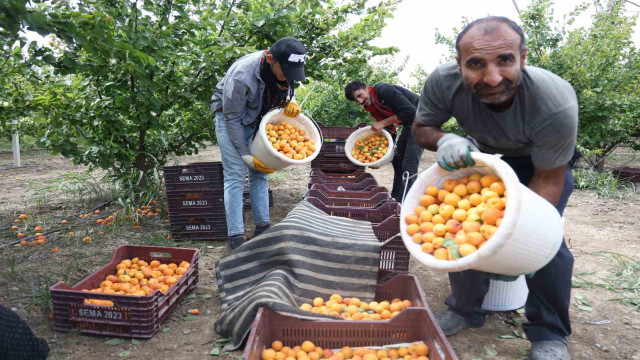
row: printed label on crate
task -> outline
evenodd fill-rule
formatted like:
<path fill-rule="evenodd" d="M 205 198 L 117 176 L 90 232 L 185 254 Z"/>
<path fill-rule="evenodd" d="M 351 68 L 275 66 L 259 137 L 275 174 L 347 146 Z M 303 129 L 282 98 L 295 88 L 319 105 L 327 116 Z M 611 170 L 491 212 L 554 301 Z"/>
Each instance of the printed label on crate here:
<path fill-rule="evenodd" d="M 206 200 L 183 200 L 182 203 L 183 206 L 206 206 L 208 205 L 208 201 Z"/>
<path fill-rule="evenodd" d="M 205 179 L 205 175 L 201 174 L 197 175 L 182 175 L 178 177 L 178 181 L 181 182 L 185 182 L 204 181 Z"/>
<path fill-rule="evenodd" d="M 113 308 L 95 307 L 79 306 L 72 306 L 69 310 L 71 319 L 85 319 L 89 318 L 109 320 L 128 320 L 130 316 L 129 309 Z"/>
<path fill-rule="evenodd" d="M 185 230 L 190 231 L 211 230 L 211 225 L 205 224 L 190 224 L 185 226 Z"/>

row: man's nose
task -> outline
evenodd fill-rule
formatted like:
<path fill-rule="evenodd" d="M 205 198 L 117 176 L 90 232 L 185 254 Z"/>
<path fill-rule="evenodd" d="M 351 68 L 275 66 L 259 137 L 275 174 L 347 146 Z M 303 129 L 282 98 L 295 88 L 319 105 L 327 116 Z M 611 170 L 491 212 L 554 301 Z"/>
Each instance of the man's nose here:
<path fill-rule="evenodd" d="M 502 75 L 501 75 L 499 70 L 498 67 L 497 67 L 493 65 L 489 65 L 486 69 L 484 74 L 483 81 L 487 84 L 493 87 L 494 87 L 500 84 L 503 79 Z"/>

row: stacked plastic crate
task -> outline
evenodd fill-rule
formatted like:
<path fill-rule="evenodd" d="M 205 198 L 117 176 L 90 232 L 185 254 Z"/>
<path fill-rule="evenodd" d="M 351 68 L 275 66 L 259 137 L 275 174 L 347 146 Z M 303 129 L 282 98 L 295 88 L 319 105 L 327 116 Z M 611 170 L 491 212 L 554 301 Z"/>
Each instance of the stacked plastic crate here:
<path fill-rule="evenodd" d="M 247 360 L 260 359 L 262 350 L 270 347 L 272 341 L 279 340 L 286 346 L 293 347 L 308 339 L 321 348 L 339 349 L 344 346 L 357 347 L 377 346 L 422 341 L 429 347 L 429 359 L 451 360 L 457 357 L 428 307 L 416 277 L 408 274 L 410 256 L 400 236 L 400 204 L 395 201 L 385 187 L 379 186 L 373 176 L 349 161 L 344 153 L 344 142 L 351 133 L 362 126 L 347 128 L 331 128 L 320 126 L 324 140 L 320 155 L 312 163 L 306 200 L 329 215 L 368 221 L 373 224 L 374 233 L 381 243 L 381 257 L 375 301 L 380 301 L 398 298 L 411 300 L 412 306 L 405 309 L 389 320 L 375 321 L 334 321 L 330 320 L 306 321 L 282 315 L 268 308 L 261 308 L 258 312 L 244 354 Z"/>
<path fill-rule="evenodd" d="M 172 236 L 173 240 L 187 240 L 191 239 L 206 240 L 222 240 L 227 238 L 227 231 L 225 214 L 224 199 L 223 167 L 221 162 L 202 162 L 179 166 L 164 167 L 164 173 Z M 249 189 L 245 186 L 243 197 L 245 211 L 250 208 Z M 269 206 L 273 206 L 273 197 L 272 192 L 269 188 Z"/>

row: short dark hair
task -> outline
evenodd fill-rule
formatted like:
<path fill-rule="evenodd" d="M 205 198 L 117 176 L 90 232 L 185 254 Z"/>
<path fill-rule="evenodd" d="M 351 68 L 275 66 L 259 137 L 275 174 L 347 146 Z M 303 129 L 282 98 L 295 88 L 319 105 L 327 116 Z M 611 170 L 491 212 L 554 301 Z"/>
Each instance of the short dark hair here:
<path fill-rule="evenodd" d="M 345 86 L 345 96 L 348 100 L 352 101 L 356 101 L 353 95 L 354 92 L 361 89 L 366 89 L 366 84 L 362 82 L 357 81 L 353 81 L 351 82 Z"/>
<path fill-rule="evenodd" d="M 458 56 L 460 55 L 459 43 L 463 36 L 476 25 L 487 23 L 496 22 L 506 24 L 510 26 L 520 37 L 521 42 L 520 45 L 520 52 L 522 53 L 525 48 L 525 38 L 524 33 L 521 27 L 516 23 L 512 20 L 506 17 L 500 16 L 490 16 L 482 18 L 473 21 L 465 26 L 461 32 L 457 36 L 455 44 L 456 51 Z"/>

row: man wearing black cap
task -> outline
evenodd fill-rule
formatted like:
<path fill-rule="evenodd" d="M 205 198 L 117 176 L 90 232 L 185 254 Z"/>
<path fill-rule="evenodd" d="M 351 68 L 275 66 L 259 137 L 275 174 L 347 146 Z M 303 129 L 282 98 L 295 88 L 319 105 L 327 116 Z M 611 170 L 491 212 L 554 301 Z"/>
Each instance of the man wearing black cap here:
<path fill-rule="evenodd" d="M 217 140 L 221 151 L 224 174 L 224 198 L 229 245 L 232 250 L 239 246 L 245 241 L 242 198 L 247 170 L 249 170 L 249 190 L 255 227 L 255 237 L 270 227 L 268 200 L 268 173 L 274 172 L 249 152 L 249 143 L 262 117 L 271 109 L 282 107 L 286 116 L 295 117 L 300 114 L 300 108 L 294 100 L 294 81 L 301 81 L 305 79 L 304 67 L 307 51 L 304 45 L 297 39 L 287 36 L 275 42 L 271 49 L 256 52 L 245 56 L 236 61 L 217 85 L 212 97 L 211 109 L 215 116 L 215 127 Z"/>

